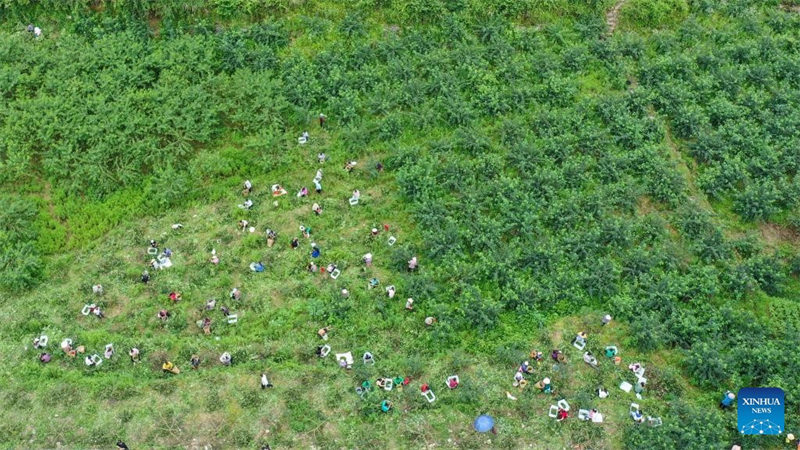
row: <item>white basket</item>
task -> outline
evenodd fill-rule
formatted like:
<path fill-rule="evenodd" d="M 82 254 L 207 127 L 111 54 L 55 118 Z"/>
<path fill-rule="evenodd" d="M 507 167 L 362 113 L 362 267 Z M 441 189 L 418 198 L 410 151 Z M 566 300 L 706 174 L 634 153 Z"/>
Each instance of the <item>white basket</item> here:
<path fill-rule="evenodd" d="M 548 412 L 548 416 L 555 419 L 556 417 L 557 419 L 557 415 L 559 408 L 559 407 L 555 405 L 551 405 Z"/>
<path fill-rule="evenodd" d="M 337 279 L 341 273 L 341 270 L 337 268 L 338 269 L 336 269 L 330 273 L 330 277 L 333 279 Z"/>
<path fill-rule="evenodd" d="M 425 392 L 422 392 L 422 396 L 430 403 L 433 403 L 436 399 L 436 398 L 433 392 L 430 389 Z"/>
<path fill-rule="evenodd" d="M 560 408 L 566 410 L 564 411 L 569 411 L 570 409 L 570 407 L 568 403 L 565 399 L 562 399 L 558 401 L 557 404 Z"/>
<path fill-rule="evenodd" d="M 48 336 L 46 335 L 41 335 L 39 338 L 39 345 L 43 347 L 47 345 L 48 341 Z"/>
<path fill-rule="evenodd" d="M 84 316 L 88 316 L 90 314 L 90 310 L 91 306 L 88 304 L 87 304 L 82 308 L 81 312 Z"/>
<path fill-rule="evenodd" d="M 238 322 L 238 315 L 236 314 L 232 314 L 227 316 L 227 323 L 230 324 L 234 324 Z"/>
<path fill-rule="evenodd" d="M 321 349 L 320 353 L 320 357 L 325 357 L 331 352 L 331 348 L 330 346 L 326 344 Z"/>
<path fill-rule="evenodd" d="M 395 244 L 397 240 L 396 237 L 392 236 L 390 236 L 388 240 L 388 245 L 391 246 Z"/>
<path fill-rule="evenodd" d="M 359 203 L 359 199 L 355 198 L 350 198 L 348 201 L 351 206 L 357 205 Z"/>
<path fill-rule="evenodd" d="M 654 418 L 648 416 L 647 420 L 648 420 L 649 425 L 654 426 L 652 427 L 657 427 L 662 425 L 662 419 L 659 417 Z"/>

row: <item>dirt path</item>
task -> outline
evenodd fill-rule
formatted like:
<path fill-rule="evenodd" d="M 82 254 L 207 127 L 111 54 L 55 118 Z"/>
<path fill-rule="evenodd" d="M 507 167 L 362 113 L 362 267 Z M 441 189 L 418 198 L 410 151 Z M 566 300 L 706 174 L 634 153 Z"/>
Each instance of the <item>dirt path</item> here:
<path fill-rule="evenodd" d="M 606 15 L 606 23 L 608 30 L 608 35 L 613 34 L 618 24 L 619 14 L 622 7 L 623 7 L 627 0 L 619 0 L 614 6 Z"/>
<path fill-rule="evenodd" d="M 791 5 L 787 3 L 782 3 L 779 5 L 779 9 L 790 12 L 800 13 L 800 5 Z"/>

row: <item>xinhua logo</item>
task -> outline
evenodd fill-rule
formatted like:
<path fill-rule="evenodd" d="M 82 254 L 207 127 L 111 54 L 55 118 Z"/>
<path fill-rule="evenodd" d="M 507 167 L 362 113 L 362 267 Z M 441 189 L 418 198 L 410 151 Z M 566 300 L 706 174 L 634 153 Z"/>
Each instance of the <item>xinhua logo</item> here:
<path fill-rule="evenodd" d="M 784 433 L 785 423 L 784 391 L 779 388 L 741 388 L 738 394 L 738 428 L 740 433 L 747 435 L 777 435 Z"/>

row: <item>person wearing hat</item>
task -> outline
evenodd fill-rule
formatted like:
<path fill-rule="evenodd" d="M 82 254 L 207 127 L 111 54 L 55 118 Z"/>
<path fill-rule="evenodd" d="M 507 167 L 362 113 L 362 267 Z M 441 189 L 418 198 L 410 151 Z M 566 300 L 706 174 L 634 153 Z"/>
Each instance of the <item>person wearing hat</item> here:
<path fill-rule="evenodd" d="M 732 403 L 735 398 L 735 394 L 729 391 L 727 391 L 724 395 L 720 403 L 720 408 L 722 409 L 726 409 L 732 407 Z"/>

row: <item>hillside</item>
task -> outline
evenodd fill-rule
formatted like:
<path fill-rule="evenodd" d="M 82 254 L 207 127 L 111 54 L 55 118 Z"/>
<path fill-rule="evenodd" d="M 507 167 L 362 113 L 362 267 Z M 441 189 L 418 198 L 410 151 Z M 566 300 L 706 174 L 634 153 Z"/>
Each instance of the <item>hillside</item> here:
<path fill-rule="evenodd" d="M 4 407 L 0 412 L 0 446 L 12 448 L 109 448 L 120 439 L 132 448 L 431 448 L 731 448 L 785 448 L 783 436 L 740 436 L 735 411 L 717 408 L 724 392 L 746 387 L 781 387 L 786 393 L 786 431 L 799 435 L 800 254 L 800 16 L 791 2 L 740 0 L 646 0 L 569 2 L 560 0 L 367 0 L 347 2 L 232 0 L 167 2 L 47 0 L 0 3 L 0 200 L 0 325 Z M 631 363 L 641 363 L 648 379 L 640 399 L 619 389 L 620 382 L 636 383 Z M 172 268 L 150 267 L 149 240 L 172 251 Z M 497 434 L 475 432 L 472 421 L 482 413 L 495 417 Z M 632 401 L 663 425 L 635 424 L 628 412 Z M 378 377 L 408 378 L 409 385 L 383 392 L 375 386 Z M 563 398 L 572 406 L 567 420 L 548 418 L 549 407 Z M 83 362 L 111 342 L 117 352 L 94 368 Z M 71 359 L 58 346 L 66 337 L 87 350 Z M 513 385 L 522 362 L 535 363 L 524 388 Z M 604 423 L 578 421 L 578 408 L 602 412 Z M 340 369 L 333 355 L 351 351 L 353 369 Z M 310 263 L 338 266 L 341 276 L 306 269 Z M 589 335 L 584 352 L 570 344 L 581 330 Z M 80 313 L 91 303 L 101 306 L 103 319 Z M 619 348 L 620 364 L 603 354 L 609 344 Z M 554 393 L 543 393 L 533 385 L 549 377 Z M 426 382 L 437 396 L 432 404 L 419 394 Z M 45 350 L 32 348 L 34 337 L 49 337 Z M 598 358 L 597 368 L 583 362 L 585 349 Z M 322 169 L 322 193 L 313 191 L 317 169 Z M 161 370 L 167 360 L 181 368 L 177 375 Z M 365 396 L 355 393 L 366 379 L 374 386 Z M 449 390 L 444 381 L 456 373 L 461 383 Z M 314 353 L 324 343 L 333 351 L 323 359 Z M 277 231 L 275 246 L 267 246 L 267 229 Z M 287 195 L 272 196 L 274 183 L 286 187 Z M 567 358 L 558 364 L 549 354 L 556 348 Z M 207 317 L 213 321 L 209 335 L 198 325 Z M 372 352 L 375 365 L 362 364 L 362 353 Z M 140 350 L 140 362 L 132 364 L 127 351 Z M 322 342 L 316 331 L 328 325 L 329 339 Z M 248 265 L 261 261 L 267 270 L 253 273 Z M 232 355 L 230 367 L 219 363 L 223 351 Z M 227 296 L 234 286 L 243 292 L 239 301 Z M 226 324 L 223 305 L 239 320 Z M 254 185 L 251 195 L 242 196 L 245 179 Z M 262 372 L 275 387 L 259 387 Z M 358 189 L 358 205 L 347 202 Z M 322 254 L 311 258 L 312 242 Z"/>

